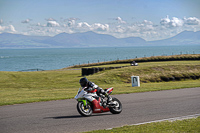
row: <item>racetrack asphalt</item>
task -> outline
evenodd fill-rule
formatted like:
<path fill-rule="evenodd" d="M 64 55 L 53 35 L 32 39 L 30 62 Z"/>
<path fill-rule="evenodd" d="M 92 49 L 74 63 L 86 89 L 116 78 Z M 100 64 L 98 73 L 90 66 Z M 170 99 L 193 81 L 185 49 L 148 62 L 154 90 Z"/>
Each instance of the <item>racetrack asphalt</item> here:
<path fill-rule="evenodd" d="M 172 90 L 138 93 L 115 95 L 111 95 L 117 98 L 121 101 L 123 106 L 123 110 L 121 114 L 114 115 L 109 112 L 97 114 L 94 114 L 90 117 L 82 117 L 77 111 L 76 107 L 77 101 L 74 99 L 62 100 L 45 102 L 22 104 L 13 105 L 5 106 L 0 106 L 0 133 L 58 133 L 81 132 L 102 129 L 106 129 L 116 127 L 120 127 L 125 125 L 129 125 L 151 121 L 176 117 L 178 117 L 196 114 L 200 114 L 200 87 L 196 88 L 191 88 Z"/>

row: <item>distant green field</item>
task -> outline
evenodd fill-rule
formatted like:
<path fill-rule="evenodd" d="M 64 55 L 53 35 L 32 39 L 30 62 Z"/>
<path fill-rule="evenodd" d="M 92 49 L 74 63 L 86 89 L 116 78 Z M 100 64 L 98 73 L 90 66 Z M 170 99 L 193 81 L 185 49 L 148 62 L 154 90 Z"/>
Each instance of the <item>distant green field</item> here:
<path fill-rule="evenodd" d="M 85 64 L 72 66 L 69 68 L 73 68 L 88 67 L 92 67 L 102 65 L 100 66 L 105 65 L 116 65 L 120 66 L 120 64 L 123 64 L 130 65 L 130 64 L 133 60 L 140 63 L 143 62 L 156 62 L 160 61 L 158 62 L 165 61 L 178 61 L 195 60 L 200 60 L 200 54 L 187 54 L 185 55 L 179 55 L 163 56 L 155 56 L 149 57 L 137 58 L 133 59 L 119 60 L 112 61 L 102 62 L 89 64 Z"/>
<path fill-rule="evenodd" d="M 143 62 L 139 63 L 139 66 L 132 66 L 128 63 L 120 64 L 108 64 L 105 66 L 127 65 L 128 67 L 117 69 L 108 70 L 102 71 L 93 75 L 87 76 L 88 79 L 94 82 L 98 85 L 103 88 L 114 87 L 114 91 L 113 94 L 132 93 L 136 92 L 153 91 L 162 90 L 183 88 L 194 87 L 200 87 L 199 81 L 200 69 L 200 61 L 174 61 L 152 62 Z M 28 72 L 6 72 L 0 71 L 0 105 L 7 105 L 23 103 L 65 99 L 73 98 L 76 94 L 79 87 L 79 80 L 81 77 L 81 70 L 76 70 L 63 69 L 59 70 L 48 71 Z M 133 75 L 140 76 L 141 83 L 141 87 L 131 87 L 131 76 Z M 180 81 L 176 81 L 164 82 L 163 77 L 167 78 L 178 77 L 180 78 Z M 198 78 L 193 81 L 192 77 Z"/>

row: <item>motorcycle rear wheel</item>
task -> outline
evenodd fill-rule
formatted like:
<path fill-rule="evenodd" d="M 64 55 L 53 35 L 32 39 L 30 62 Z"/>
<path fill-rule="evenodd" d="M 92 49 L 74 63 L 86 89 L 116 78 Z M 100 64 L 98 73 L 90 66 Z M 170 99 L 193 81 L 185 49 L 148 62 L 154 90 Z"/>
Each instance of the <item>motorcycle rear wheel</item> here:
<path fill-rule="evenodd" d="M 91 105 L 86 105 L 89 107 L 86 108 L 83 103 L 84 102 L 78 102 L 77 105 L 77 111 L 83 116 L 90 116 L 92 113 L 92 109 Z"/>
<path fill-rule="evenodd" d="M 122 112 L 122 105 L 120 101 L 116 98 L 112 98 L 112 102 L 116 104 L 115 106 L 111 107 L 109 107 L 111 113 L 114 114 L 118 114 Z"/>

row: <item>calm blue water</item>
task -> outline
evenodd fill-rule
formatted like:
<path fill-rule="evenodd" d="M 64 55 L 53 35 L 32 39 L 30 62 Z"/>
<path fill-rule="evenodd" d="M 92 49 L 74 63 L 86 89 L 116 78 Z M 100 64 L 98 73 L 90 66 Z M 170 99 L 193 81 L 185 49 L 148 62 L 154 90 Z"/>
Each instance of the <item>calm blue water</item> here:
<path fill-rule="evenodd" d="M 54 49 L 0 49 L 0 71 L 18 71 L 30 69 L 39 69 L 48 70 L 59 69 L 74 65 L 81 64 L 93 63 L 100 62 L 125 59 L 130 59 L 142 57 L 147 57 L 161 55 L 166 55 L 189 54 L 200 54 L 200 46 L 156 46 L 154 47 L 146 47 L 112 48 L 76 48 Z"/>

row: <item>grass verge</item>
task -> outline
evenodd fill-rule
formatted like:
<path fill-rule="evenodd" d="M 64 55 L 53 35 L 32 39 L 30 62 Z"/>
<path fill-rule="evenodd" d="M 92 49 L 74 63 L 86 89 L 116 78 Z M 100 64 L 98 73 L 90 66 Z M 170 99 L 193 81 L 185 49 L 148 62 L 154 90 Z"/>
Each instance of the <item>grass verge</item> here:
<path fill-rule="evenodd" d="M 86 132 L 89 133 L 120 133 L 124 132 L 129 133 L 199 133 L 200 131 L 200 117 L 197 118 L 189 119 L 188 119 L 180 121 L 181 120 L 179 120 L 172 122 L 167 121 L 161 122 L 152 123 L 141 125 L 126 126 L 118 128 L 114 128 L 110 130 L 101 130 Z"/>
<path fill-rule="evenodd" d="M 113 94 L 131 93 L 138 92 L 154 91 L 176 89 L 183 88 L 196 87 L 200 87 L 199 79 L 191 80 L 191 78 L 181 79 L 178 81 L 162 82 L 161 78 L 164 74 L 168 76 L 181 75 L 192 77 L 189 75 L 198 75 L 200 70 L 200 61 L 166 61 L 164 62 L 149 62 L 139 63 L 139 66 L 135 67 L 128 67 L 117 69 L 103 71 L 86 77 L 90 80 L 94 82 L 98 85 L 103 88 L 114 87 L 114 91 Z M 55 70 L 55 71 L 26 72 L 0 72 L 0 105 L 10 105 L 14 104 L 36 102 L 54 100 L 66 99 L 73 98 L 76 94 L 79 87 L 79 80 L 81 77 L 81 70 L 67 70 L 59 71 Z M 141 83 L 141 87 L 131 87 L 131 80 L 130 76 L 134 75 L 140 76 Z"/>
<path fill-rule="evenodd" d="M 42 80 L 47 77 L 38 77 L 38 82 L 34 81 L 36 82 L 29 84 L 29 81 L 27 81 L 22 84 L 20 83 L 15 85 L 15 83 L 4 88 L 0 86 L 0 106 L 5 105 L 9 105 L 25 103 L 37 102 L 54 100 L 69 99 L 74 98 L 78 90 L 79 86 L 78 81 L 79 81 L 79 77 L 70 82 L 72 83 L 66 83 L 65 79 L 62 81 L 58 81 L 61 83 L 57 83 L 57 80 L 50 84 L 51 80 L 45 83 L 39 81 L 43 81 Z M 110 84 L 104 83 L 98 85 L 103 88 L 114 87 L 113 95 L 116 94 L 124 94 L 140 92 L 155 91 L 168 90 L 185 88 L 194 87 L 200 87 L 199 80 L 187 80 L 185 81 L 178 81 L 151 83 L 141 83 L 141 87 L 133 87 L 132 88 L 131 83 L 122 84 L 120 83 Z M 20 84 L 22 85 L 20 88 Z"/>

